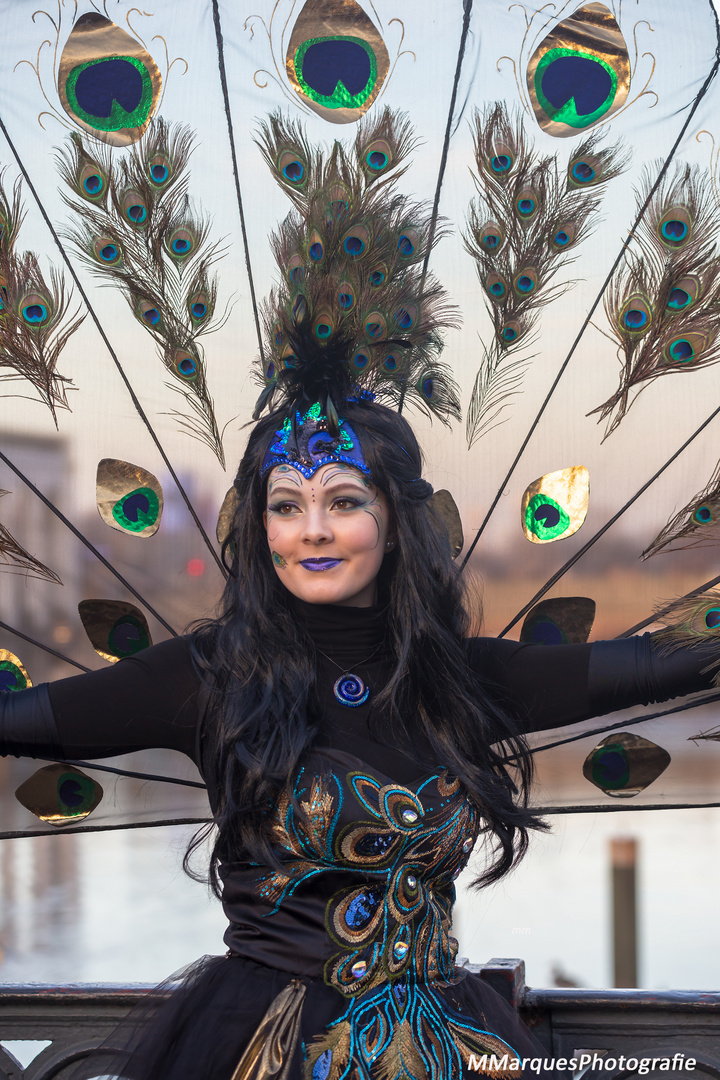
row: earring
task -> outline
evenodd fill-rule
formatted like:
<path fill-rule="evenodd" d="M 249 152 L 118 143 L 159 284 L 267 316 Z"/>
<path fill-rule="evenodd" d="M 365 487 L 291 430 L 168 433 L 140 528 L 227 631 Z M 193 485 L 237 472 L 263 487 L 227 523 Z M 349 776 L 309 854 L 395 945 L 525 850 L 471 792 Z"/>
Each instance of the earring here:
<path fill-rule="evenodd" d="M 395 545 L 395 542 L 390 540 L 386 542 L 386 550 L 389 551 L 393 549 Z"/>

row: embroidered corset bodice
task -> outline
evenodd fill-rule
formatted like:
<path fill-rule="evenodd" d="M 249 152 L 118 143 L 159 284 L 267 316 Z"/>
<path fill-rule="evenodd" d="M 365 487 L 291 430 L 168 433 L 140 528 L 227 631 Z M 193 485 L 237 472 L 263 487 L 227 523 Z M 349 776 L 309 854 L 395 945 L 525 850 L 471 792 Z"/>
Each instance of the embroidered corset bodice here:
<path fill-rule="evenodd" d="M 291 961 L 282 968 L 319 976 L 344 995 L 353 996 L 386 982 L 442 983 L 452 979 L 457 945 L 449 934 L 452 905 L 455 897 L 454 879 L 466 864 L 478 833 L 480 816 L 465 797 L 458 781 L 441 769 L 410 786 L 394 783 L 345 752 L 328 749 L 313 753 L 297 777 L 294 792 L 296 805 L 285 795 L 276 807 L 274 829 L 282 870 L 251 868 L 227 875 L 225 905 L 229 918 L 244 929 L 225 938 L 234 951 L 248 955 L 241 941 L 252 917 L 252 955 L 261 960 L 259 935 L 275 937 L 273 923 L 280 921 Z M 243 897 L 254 904 L 259 914 L 236 910 Z M 296 922 L 295 915 L 305 923 L 298 940 L 287 921 Z"/>

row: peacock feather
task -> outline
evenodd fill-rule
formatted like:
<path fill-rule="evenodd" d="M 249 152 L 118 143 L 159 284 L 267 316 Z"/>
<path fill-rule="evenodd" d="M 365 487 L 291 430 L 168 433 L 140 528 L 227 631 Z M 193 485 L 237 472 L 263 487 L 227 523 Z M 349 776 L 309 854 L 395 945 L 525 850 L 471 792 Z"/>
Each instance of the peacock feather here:
<path fill-rule="evenodd" d="M 678 166 L 674 179 L 662 181 L 650 200 L 636 233 L 636 249 L 630 250 L 613 278 L 605 297 L 605 310 L 613 338 L 617 341 L 621 372 L 618 390 L 591 414 L 600 413 L 599 422 L 607 421 L 606 438 L 620 423 L 636 396 L 631 391 L 641 392 L 652 380 L 669 373 L 695 370 L 720 360 L 720 267 L 715 238 L 720 222 L 720 209 L 713 198 L 712 187 L 706 172 L 686 165 Z M 648 201 L 653 182 L 651 171 L 645 170 L 637 196 L 638 208 Z"/>
<path fill-rule="evenodd" d="M 493 428 L 512 399 L 520 390 L 523 372 L 531 356 L 518 357 L 518 352 L 532 347 L 534 330 L 541 310 L 571 287 L 569 282 L 556 283 L 554 279 L 561 267 L 573 260 L 577 246 L 589 234 L 600 207 L 603 186 L 621 172 L 628 160 L 618 146 L 600 147 L 598 133 L 593 133 L 571 152 L 567 170 L 561 175 L 556 155 L 538 156 L 525 134 L 522 117 L 511 119 L 504 104 L 498 102 L 473 116 L 477 197 L 470 205 L 464 238 L 466 248 L 475 261 L 485 304 L 495 329 L 491 345 L 482 345 L 482 357 L 468 409 L 466 427 L 469 446 Z"/>
<path fill-rule="evenodd" d="M 24 217 L 21 201 L 20 182 L 15 183 L 11 199 L 4 192 L 0 173 L 0 379 L 7 381 L 27 380 L 33 385 L 39 397 L 48 407 L 57 426 L 57 408 L 69 408 L 66 392 L 70 380 L 57 371 L 60 355 L 72 334 L 78 329 L 85 316 L 76 313 L 68 315 L 70 297 L 66 291 L 62 274 L 51 268 L 49 282 L 43 274 L 36 255 L 31 252 L 18 253 L 15 249 L 15 242 Z"/>
<path fill-rule="evenodd" d="M 694 496 L 686 506 L 671 518 L 658 535 L 642 554 L 642 558 L 647 558 L 661 551 L 674 551 L 717 543 L 720 538 L 720 461 L 706 487 Z"/>
<path fill-rule="evenodd" d="M 710 589 L 698 596 L 692 595 L 681 598 L 658 613 L 659 620 L 663 623 L 665 628 L 655 634 L 654 640 L 663 652 L 670 653 L 680 647 L 694 646 L 699 647 L 720 636 L 720 590 Z M 714 677 L 714 684 L 720 687 L 720 671 L 716 670 Z M 719 661 L 715 659 L 709 666 L 708 671 L 717 669 Z"/>
<path fill-rule="evenodd" d="M 171 378 L 167 386 L 182 397 L 185 409 L 172 411 L 182 430 L 208 444 L 224 467 L 223 446 L 207 382 L 204 353 L 200 338 L 222 327 L 226 315 L 215 318 L 218 287 L 213 267 L 222 254 L 217 243 L 211 243 L 209 221 L 194 210 L 188 195 L 187 163 L 192 149 L 191 133 L 181 125 L 170 126 L 160 118 L 153 122 L 145 138 L 118 161 L 86 146 L 79 134 L 73 132 L 58 160 L 58 169 L 69 190 L 64 197 L 75 217 L 66 234 L 93 273 L 121 291 L 135 317 L 154 339 L 160 359 Z"/>
<path fill-rule="evenodd" d="M 309 144 L 301 127 L 276 112 L 261 126 L 258 143 L 271 170 L 295 207 L 271 237 L 271 246 L 281 273 L 262 310 L 267 350 L 260 378 L 264 388 L 256 407 L 256 417 L 269 405 L 320 401 L 328 419 L 337 413 L 336 403 L 363 390 L 396 409 L 411 404 L 444 422 L 459 417 L 459 398 L 450 367 L 439 359 L 443 348 L 442 329 L 457 325 L 457 316 L 439 282 L 421 266 L 429 248 L 443 235 L 442 227 L 431 234 L 428 208 L 396 192 L 395 184 L 407 167 L 407 156 L 415 144 L 406 118 L 386 108 L 377 118 L 360 122 L 352 148 L 337 142 L 326 152 Z"/>
<path fill-rule="evenodd" d="M 63 583 L 57 574 L 32 555 L 18 543 L 6 527 L 0 523 L 0 561 L 9 572 L 24 573 L 30 577 L 37 577 L 58 584 Z M 7 490 L 0 490 L 0 498 L 8 494 Z"/>

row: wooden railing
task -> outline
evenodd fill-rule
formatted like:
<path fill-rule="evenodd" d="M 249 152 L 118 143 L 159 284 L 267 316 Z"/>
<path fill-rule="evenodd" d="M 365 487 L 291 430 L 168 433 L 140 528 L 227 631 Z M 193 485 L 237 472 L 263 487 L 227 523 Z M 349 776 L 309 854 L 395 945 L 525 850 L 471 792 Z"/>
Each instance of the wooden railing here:
<path fill-rule="evenodd" d="M 525 986 L 524 965 L 521 960 L 492 960 L 487 965 L 464 965 L 478 974 L 519 1011 L 547 1052 L 547 1059 L 569 1063 L 557 1070 L 569 1076 L 592 1073 L 593 1078 L 615 1080 L 640 1075 L 645 1080 L 720 1080 L 720 992 L 558 989 L 532 989 Z M 98 1048 L 132 1007 L 145 997 L 150 986 L 82 984 L 64 986 L 35 984 L 0 986 L 0 1080 L 65 1080 L 72 1070 L 74 1080 L 89 1080 L 107 1075 Z M 18 1058 L 25 1058 L 26 1068 L 3 1046 L 14 1043 Z M 537 1068 L 528 1063 L 524 1072 L 525 1080 L 531 1080 Z M 642 1061 L 648 1062 L 647 1071 L 638 1072 Z M 567 1067 L 572 1058 L 577 1060 L 577 1068 Z M 38 1041 L 50 1042 L 43 1049 Z"/>

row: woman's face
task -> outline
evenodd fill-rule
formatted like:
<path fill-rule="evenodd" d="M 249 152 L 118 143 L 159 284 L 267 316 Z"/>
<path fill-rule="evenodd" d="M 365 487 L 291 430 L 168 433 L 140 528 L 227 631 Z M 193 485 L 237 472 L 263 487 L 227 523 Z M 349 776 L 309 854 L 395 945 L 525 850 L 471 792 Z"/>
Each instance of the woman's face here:
<path fill-rule="evenodd" d="M 339 463 L 331 463 L 322 467 L 308 480 L 292 466 L 279 465 L 270 472 L 267 487 L 267 502 L 264 518 L 268 542 L 276 572 L 280 580 L 293 595 L 307 602 L 362 607 L 371 606 L 376 600 L 376 580 L 384 557 L 395 545 L 387 499 L 358 469 Z"/>

